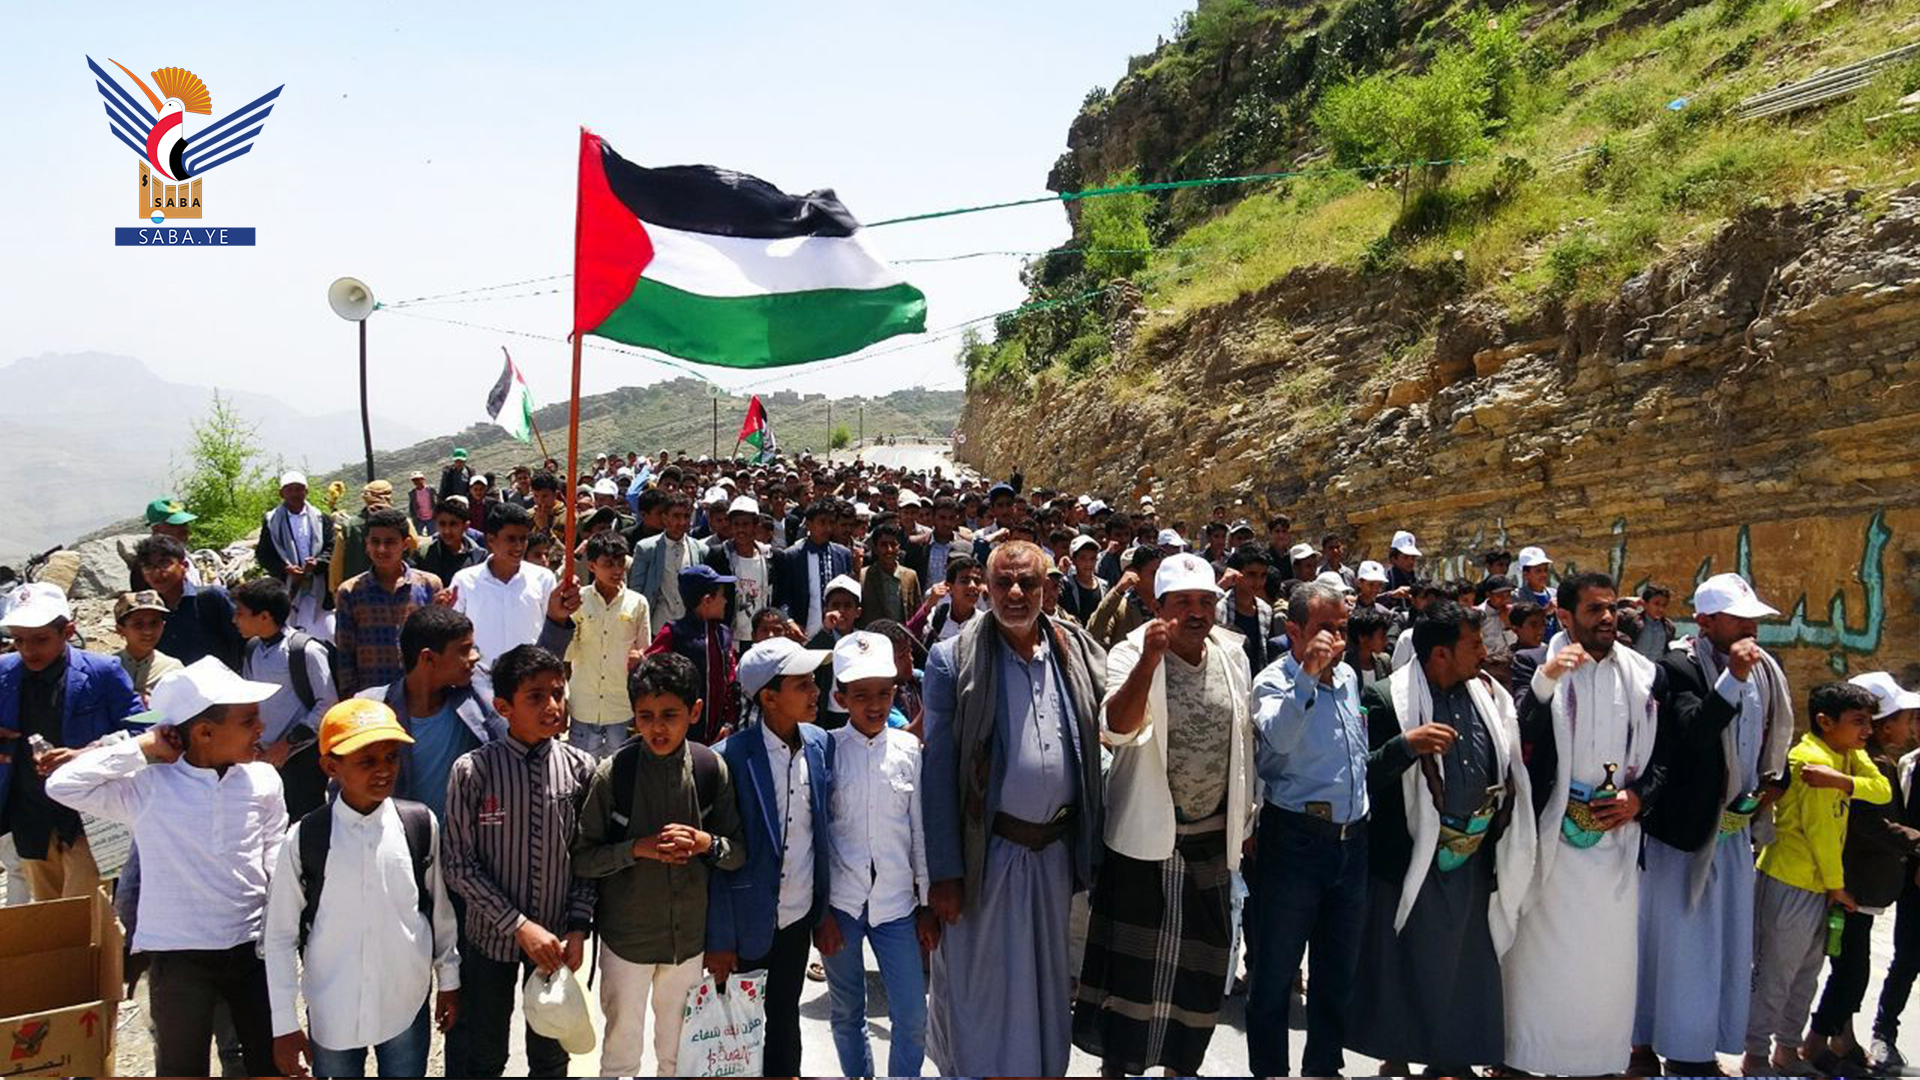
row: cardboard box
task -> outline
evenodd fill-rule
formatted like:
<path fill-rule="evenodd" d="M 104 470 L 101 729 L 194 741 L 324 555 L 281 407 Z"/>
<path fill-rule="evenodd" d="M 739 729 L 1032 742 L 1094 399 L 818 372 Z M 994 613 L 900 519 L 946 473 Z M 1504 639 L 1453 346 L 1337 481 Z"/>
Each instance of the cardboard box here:
<path fill-rule="evenodd" d="M 118 1004 L 122 997 L 123 936 L 104 888 L 92 896 L 0 908 L 0 1076 L 31 1075 L 110 1076 L 116 1072 L 113 1042 Z"/>

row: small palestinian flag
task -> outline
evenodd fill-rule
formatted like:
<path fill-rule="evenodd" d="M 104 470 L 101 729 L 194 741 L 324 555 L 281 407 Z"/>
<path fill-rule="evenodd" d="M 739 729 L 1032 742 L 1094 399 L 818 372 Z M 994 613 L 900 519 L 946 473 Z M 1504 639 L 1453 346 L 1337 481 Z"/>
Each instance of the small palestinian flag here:
<path fill-rule="evenodd" d="M 505 365 L 498 379 L 488 394 L 486 405 L 489 417 L 518 441 L 529 442 L 531 433 L 533 404 L 529 388 L 503 346 L 503 352 L 506 356 Z"/>
<path fill-rule="evenodd" d="M 776 445 L 763 403 L 756 394 L 751 400 L 736 445 L 736 456 L 740 445 L 745 444 L 753 449 L 755 461 L 766 461 L 776 452 Z"/>
<path fill-rule="evenodd" d="M 829 189 L 794 197 L 753 176 L 705 165 L 645 168 L 622 159 L 601 138 L 582 129 L 576 237 L 574 329 L 701 363 L 745 369 L 797 364 L 849 354 L 891 336 L 925 331 L 925 297 L 866 247 L 854 217 Z"/>

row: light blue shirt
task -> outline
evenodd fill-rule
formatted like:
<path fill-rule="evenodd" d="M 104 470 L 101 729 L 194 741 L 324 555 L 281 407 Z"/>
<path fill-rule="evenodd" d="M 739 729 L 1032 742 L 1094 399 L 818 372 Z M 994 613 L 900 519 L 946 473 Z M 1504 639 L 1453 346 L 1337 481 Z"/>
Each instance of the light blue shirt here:
<path fill-rule="evenodd" d="M 1266 801 L 1285 810 L 1309 814 L 1309 804 L 1327 804 L 1332 822 L 1345 825 L 1362 819 L 1369 811 L 1366 778 L 1368 739 L 1360 715 L 1358 679 L 1346 664 L 1336 662 L 1331 686 L 1306 676 L 1291 653 L 1264 669 L 1254 683 L 1254 722 L 1257 736 L 1256 762 Z"/>
<path fill-rule="evenodd" d="M 1050 821 L 1061 808 L 1073 802 L 1077 792 L 1077 747 L 1069 708 L 1050 643 L 1043 633 L 1031 662 L 1022 658 L 1016 649 L 1001 643 L 1000 654 L 1001 707 L 996 712 L 996 739 L 999 744 L 993 760 L 998 783 L 989 791 L 989 816 L 996 810 L 1035 824 Z"/>
<path fill-rule="evenodd" d="M 444 819 L 446 794 L 449 775 L 455 759 L 481 745 L 457 713 L 457 703 L 449 701 L 432 717 L 412 718 L 411 733 L 414 739 L 412 761 L 414 799 L 429 807 L 438 818 Z"/>
<path fill-rule="evenodd" d="M 1740 792 L 1754 791 L 1759 786 L 1759 768 L 1758 755 L 1765 728 L 1766 707 L 1761 695 L 1758 678 L 1751 672 L 1744 682 L 1736 679 L 1724 667 L 1714 687 L 1720 695 L 1739 710 L 1733 725 Z M 1723 666 L 1726 660 L 1722 657 L 1718 660 Z"/>

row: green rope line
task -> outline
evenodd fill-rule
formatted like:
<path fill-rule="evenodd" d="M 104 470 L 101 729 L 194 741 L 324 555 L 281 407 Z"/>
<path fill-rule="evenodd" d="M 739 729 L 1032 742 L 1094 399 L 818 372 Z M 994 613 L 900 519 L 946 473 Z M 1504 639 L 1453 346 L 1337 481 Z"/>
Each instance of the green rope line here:
<path fill-rule="evenodd" d="M 1197 245 L 1193 246 L 1157 246 L 1102 248 L 1081 248 L 1065 246 L 1041 250 L 987 250 L 942 256 L 886 260 L 894 265 L 908 265 L 952 262 L 987 257 L 1051 258 L 1070 254 L 1091 255 L 1095 254 L 1184 253 L 1214 250 L 1216 246 Z"/>
<path fill-rule="evenodd" d="M 1418 167 L 1435 167 L 1466 163 L 1469 158 L 1452 158 L 1369 166 L 1345 167 L 1334 166 L 1237 176 L 1213 177 L 1125 185 L 1057 193 L 1047 196 L 929 212 L 893 218 L 867 224 L 865 229 L 1038 204 L 1073 201 L 1112 195 L 1251 183 L 1344 172 L 1367 173 Z"/>

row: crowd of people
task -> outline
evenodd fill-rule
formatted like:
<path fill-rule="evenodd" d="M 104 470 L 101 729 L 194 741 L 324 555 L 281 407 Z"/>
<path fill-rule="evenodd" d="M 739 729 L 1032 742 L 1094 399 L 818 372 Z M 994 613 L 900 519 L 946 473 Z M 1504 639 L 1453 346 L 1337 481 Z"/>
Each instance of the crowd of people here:
<path fill-rule="evenodd" d="M 1920 816 L 1910 751 L 1920 696 L 1878 671 L 1795 691 L 1756 633 L 1777 612 L 1733 573 L 1698 582 L 1683 638 L 1669 588 L 1556 569 L 1540 546 L 1483 552 L 1478 580 L 1433 578 L 1413 530 L 1395 532 L 1378 561 L 1347 562 L 1351 534 L 1296 535 L 1289 516 L 1163 515 L 1152 501 L 848 462 L 597 455 L 570 488 L 558 461 L 484 476 L 456 449 L 438 480 L 367 483 L 358 513 L 320 510 L 295 472 L 262 523 L 252 578 L 222 583 L 191 560 L 192 513 L 156 499 L 115 614 L 126 646 L 115 656 L 79 650 L 62 590 L 30 582 L 0 602 L 0 830 L 33 900 L 91 894 L 101 881 L 82 815 L 130 826 L 134 853 L 113 887 L 137 978 L 147 978 L 159 1074 L 208 1075 L 211 1046 L 245 1075 L 349 1075 L 422 1076 L 434 1027 L 445 1032 L 446 1076 L 501 1076 L 521 988 L 592 964 L 601 1006 L 600 1073 L 636 1073 L 650 1040 L 660 1075 L 675 1075 L 685 1003 L 702 981 L 764 971 L 764 1073 L 800 1073 L 804 982 L 827 983 L 834 1049 L 845 1074 L 1063 1075 L 1077 1046 L 1112 1075 L 1201 1072 L 1226 996 L 1245 992 L 1248 1064 L 1255 1075 L 1339 1074 L 1349 1050 L 1398 1073 L 1717 1075 L 1729 1054 L 1750 1074 L 1905 1074 L 1898 1025 L 1920 962 Z M 1864 1044 L 1855 1028 L 1872 969 L 1871 926 L 1893 909 L 1896 949 Z M 891 1033 L 883 1071 L 867 1039 L 867 972 L 885 985 Z M 567 1075 L 568 1047 L 527 1026 L 529 1075 Z M 1305 1046 L 1290 1047 L 1289 1010 L 1304 995 Z"/>

